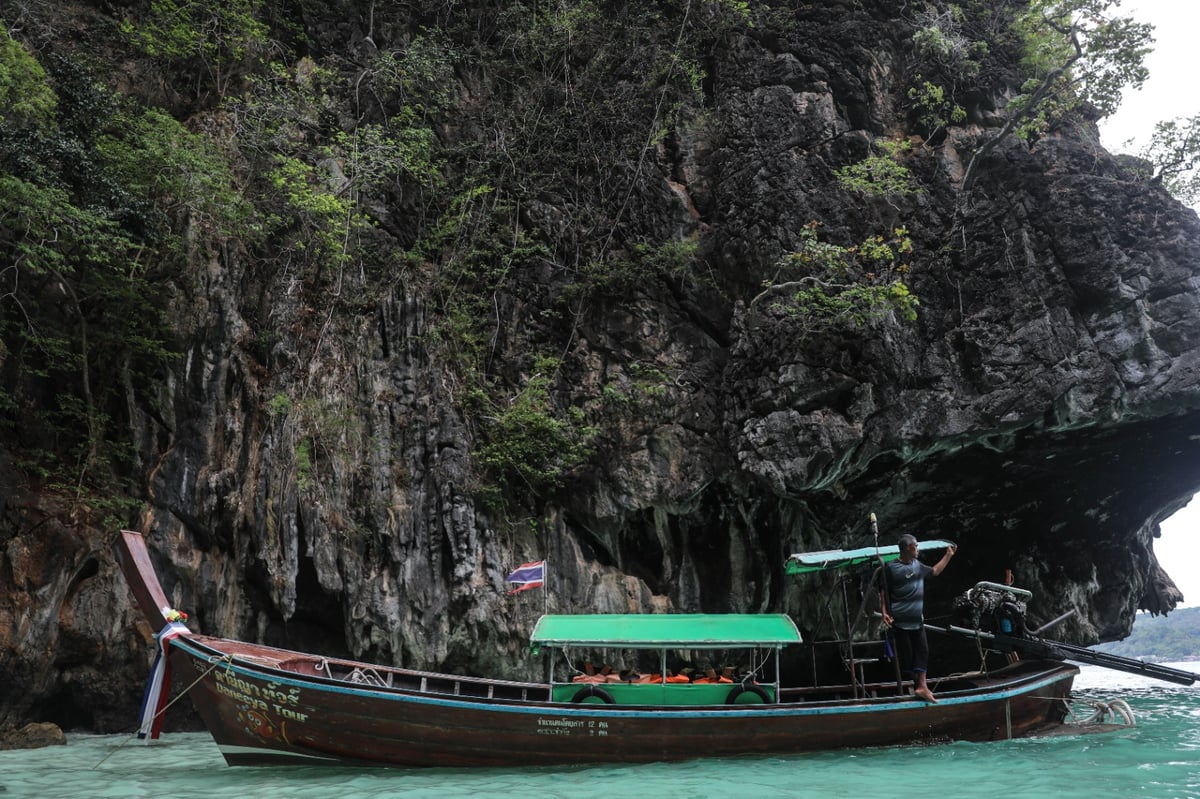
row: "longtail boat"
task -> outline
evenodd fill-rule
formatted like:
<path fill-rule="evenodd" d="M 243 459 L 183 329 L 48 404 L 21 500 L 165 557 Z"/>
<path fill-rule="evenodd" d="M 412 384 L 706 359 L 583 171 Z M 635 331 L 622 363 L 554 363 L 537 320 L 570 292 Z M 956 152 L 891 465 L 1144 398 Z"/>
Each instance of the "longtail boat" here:
<path fill-rule="evenodd" d="M 121 531 L 114 549 L 137 602 L 153 629 L 160 653 L 145 696 L 142 735 L 156 738 L 171 682 L 184 688 L 229 765 L 340 764 L 391 766 L 522 766 L 612 762 L 631 763 L 745 755 L 777 755 L 838 748 L 930 742 L 1007 740 L 1062 725 L 1077 667 L 1054 658 L 1007 660 L 997 669 L 955 675 L 936 681 L 937 703 L 927 703 L 912 696 L 904 680 L 864 680 L 862 664 L 851 664 L 834 683 L 786 685 L 781 681 L 780 654 L 803 643 L 793 619 L 781 614 L 544 615 L 535 626 L 530 646 L 549 655 L 545 681 L 524 682 L 436 673 L 351 661 L 195 633 L 171 610 L 140 533 Z M 741 658 L 745 673 L 696 682 L 670 675 L 671 662 L 683 653 Z M 650 675 L 603 675 L 581 659 L 601 650 L 651 663 Z M 796 569 L 824 569 L 837 559 L 821 557 Z"/>

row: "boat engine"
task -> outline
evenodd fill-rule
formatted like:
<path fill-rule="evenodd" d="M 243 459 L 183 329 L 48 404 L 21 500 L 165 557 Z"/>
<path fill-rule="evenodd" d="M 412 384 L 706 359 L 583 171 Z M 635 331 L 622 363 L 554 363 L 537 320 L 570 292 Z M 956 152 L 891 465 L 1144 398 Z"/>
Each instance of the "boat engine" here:
<path fill-rule="evenodd" d="M 1028 634 L 1025 623 L 1026 606 L 1024 600 L 1030 593 L 1026 591 L 993 583 L 981 582 L 955 599 L 954 607 L 958 622 L 963 627 L 1015 637 L 1022 637 Z"/>

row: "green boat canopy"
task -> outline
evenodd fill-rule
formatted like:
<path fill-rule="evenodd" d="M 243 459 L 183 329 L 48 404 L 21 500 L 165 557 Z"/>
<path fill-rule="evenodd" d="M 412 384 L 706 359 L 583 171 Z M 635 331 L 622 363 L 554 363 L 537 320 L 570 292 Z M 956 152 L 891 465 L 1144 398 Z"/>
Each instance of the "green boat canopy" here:
<path fill-rule="evenodd" d="M 786 561 L 785 572 L 790 575 L 810 573 L 877 562 L 881 557 L 884 562 L 896 560 L 900 556 L 897 544 L 883 547 L 867 547 L 850 550 L 832 550 L 793 554 Z M 944 549 L 951 546 L 951 542 L 940 540 L 919 541 L 918 548 L 920 552 Z"/>
<path fill-rule="evenodd" d="M 530 639 L 533 646 L 582 646 L 629 649 L 717 649 L 747 647 L 781 647 L 802 642 L 800 634 L 792 619 L 782 614 L 600 614 L 596 615 L 545 615 L 540 618 Z"/>

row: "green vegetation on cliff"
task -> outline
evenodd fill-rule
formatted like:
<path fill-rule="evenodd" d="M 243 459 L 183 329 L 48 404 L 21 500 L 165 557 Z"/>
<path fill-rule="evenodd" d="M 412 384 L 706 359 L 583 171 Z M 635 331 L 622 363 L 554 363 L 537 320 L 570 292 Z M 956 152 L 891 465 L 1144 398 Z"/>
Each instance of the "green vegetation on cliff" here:
<path fill-rule="evenodd" d="M 126 408 L 134 387 L 161 380 L 175 350 L 166 316 L 170 281 L 191 259 L 189 235 L 196 225 L 229 237 L 243 232 L 240 223 L 251 211 L 235 188 L 232 170 L 207 137 L 191 132 L 174 117 L 113 90 L 96 69 L 80 61 L 43 53 L 43 66 L 0 25 L 0 97 L 21 97 L 0 109 L 0 256 L 4 285 L 0 298 L 0 362 L 5 370 L 0 395 L 3 422 L 23 470 L 67 492 L 111 496 L 131 462 Z"/>
<path fill-rule="evenodd" d="M 755 262 L 740 242 L 720 251 L 703 237 L 721 211 L 697 208 L 686 184 L 696 159 L 679 148 L 697 130 L 718 147 L 739 147 L 719 122 L 720 85 L 740 80 L 733 65 L 722 75 L 716 55 L 754 37 L 807 42 L 800 15 L 822 22 L 841 11 L 769 2 L 629 3 L 614 11 L 598 0 L 506 5 L 421 3 L 329 10 L 318 4 L 156 1 L 73 5 L 78 22 L 42 3 L 0 2 L 0 262 L 4 265 L 0 304 L 0 409 L 29 473 L 104 495 L 137 469 L 126 434 L 137 394 L 167 429 L 173 422 L 153 387 L 167 384 L 187 346 L 166 311 L 206 278 L 208 261 L 248 263 L 239 315 L 251 329 L 244 343 L 265 386 L 259 404 L 295 385 L 292 407 L 305 407 L 306 365 L 320 348 L 327 325 L 357 317 L 397 286 L 419 298 L 429 317 L 424 342 L 436 362 L 449 365 L 448 393 L 472 434 L 475 477 L 537 502 L 639 432 L 613 410 L 608 387 L 637 381 L 634 362 L 608 364 L 601 386 L 587 386 L 588 365 L 570 356 L 582 330 L 640 293 L 717 296 L 726 310 L 768 293 L 798 332 L 915 320 L 920 303 L 909 276 L 943 257 L 947 245 L 911 231 L 908 217 L 929 200 L 931 177 L 915 168 L 927 157 L 907 137 L 934 139 L 965 120 L 983 96 L 1016 98 L 991 112 L 1005 120 L 980 151 L 1015 130 L 1034 137 L 1089 103 L 1104 114 L 1122 89 L 1141 80 L 1148 31 L 1115 15 L 1111 0 L 930 4 L 914 15 L 854 3 L 862 19 L 906 28 L 912 44 L 897 46 L 893 104 L 907 110 L 910 130 L 886 130 L 864 120 L 855 140 L 831 129 L 810 196 L 791 198 L 826 216 L 855 205 L 853 219 L 774 232 Z M 322 438 L 310 417 L 296 413 L 269 416 L 293 444 L 296 473 L 319 469 L 319 457 L 352 467 L 358 454 L 301 445 Z M 295 319 L 279 324 L 263 298 L 282 287 L 295 299 Z M 287 365 L 276 362 L 273 347 L 288 333 L 296 337 Z"/>

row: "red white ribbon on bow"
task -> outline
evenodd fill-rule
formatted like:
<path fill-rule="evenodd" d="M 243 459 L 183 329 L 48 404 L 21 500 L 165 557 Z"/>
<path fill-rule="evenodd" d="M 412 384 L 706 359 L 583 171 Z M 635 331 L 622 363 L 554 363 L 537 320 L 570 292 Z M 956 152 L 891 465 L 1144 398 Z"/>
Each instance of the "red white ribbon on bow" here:
<path fill-rule="evenodd" d="M 185 634 L 190 634 L 190 630 L 180 622 L 171 622 L 155 636 L 158 646 L 155 658 L 146 687 L 140 712 L 141 722 L 138 734 L 139 739 L 157 739 L 160 734 L 170 690 L 170 666 L 168 652 L 170 640 Z"/>

